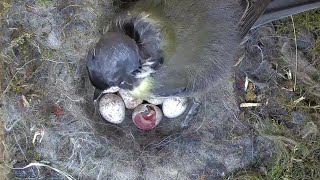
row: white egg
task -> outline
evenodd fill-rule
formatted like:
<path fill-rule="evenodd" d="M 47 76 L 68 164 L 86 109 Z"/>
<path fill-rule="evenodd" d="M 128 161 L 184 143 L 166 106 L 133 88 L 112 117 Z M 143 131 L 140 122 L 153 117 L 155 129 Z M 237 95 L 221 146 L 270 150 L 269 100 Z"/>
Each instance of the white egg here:
<path fill-rule="evenodd" d="M 114 94 L 105 94 L 100 98 L 99 103 L 99 110 L 102 117 L 106 120 L 111 123 L 118 124 L 122 122 L 125 118 L 125 105 L 122 99 L 118 96 Z"/>
<path fill-rule="evenodd" d="M 135 98 L 135 97 L 131 95 L 129 91 L 122 89 L 121 90 L 120 88 L 119 93 L 123 100 L 125 104 L 126 108 L 130 109 L 134 109 L 135 108 L 139 105 L 142 104 L 143 100 Z"/>
<path fill-rule="evenodd" d="M 169 118 L 175 118 L 181 115 L 186 111 L 187 107 L 187 98 L 179 97 L 170 97 L 166 99 L 165 99 L 162 106 L 162 110 L 164 115 L 165 116 Z"/>

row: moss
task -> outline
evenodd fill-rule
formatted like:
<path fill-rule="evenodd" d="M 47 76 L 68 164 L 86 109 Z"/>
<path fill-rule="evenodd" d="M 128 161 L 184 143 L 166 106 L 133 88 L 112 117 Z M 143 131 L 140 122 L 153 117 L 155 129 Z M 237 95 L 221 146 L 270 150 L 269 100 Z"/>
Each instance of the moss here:
<path fill-rule="evenodd" d="M 20 34 L 20 35 L 12 40 L 10 44 L 11 47 L 15 47 L 19 46 L 23 45 L 22 46 L 27 44 L 28 39 L 30 39 L 32 35 L 32 34 L 25 32 L 17 32 L 22 34 Z"/>
<path fill-rule="evenodd" d="M 320 9 L 315 9 L 317 10 L 314 10 L 303 13 L 296 15 L 293 16 L 295 27 L 297 34 L 298 34 L 304 30 L 310 31 L 313 36 L 314 34 L 315 39 L 315 43 L 313 48 L 308 52 L 309 57 L 320 56 Z M 291 18 L 290 17 L 276 22 L 275 24 L 277 28 L 277 33 L 281 35 L 287 34 L 288 35 L 293 35 L 293 26 Z M 319 62 L 315 62 L 316 67 L 320 70 L 320 62 L 318 61 Z"/>
<path fill-rule="evenodd" d="M 270 139 L 274 142 L 275 146 L 275 151 L 276 155 L 271 163 L 269 164 L 266 175 L 263 177 L 266 179 L 320 179 L 320 163 L 319 154 L 320 150 L 319 135 L 316 135 L 307 137 L 303 135 L 303 131 L 296 132 L 282 124 L 279 123 L 271 119 L 268 119 L 263 122 L 257 122 L 257 126 L 260 134 Z M 309 128 L 307 124 L 301 129 Z"/>
<path fill-rule="evenodd" d="M 320 30 L 320 10 L 316 9 L 318 10 L 313 10 L 303 13 L 295 15 L 293 17 L 295 25 L 295 27 L 297 30 L 297 32 L 301 31 L 302 29 L 306 29 L 310 31 L 310 32 L 314 32 L 315 34 L 320 35 L 319 28 Z M 280 34 L 291 34 L 293 33 L 293 29 L 291 17 L 288 17 L 276 22 L 275 24 L 277 28 L 277 32 Z"/>
<path fill-rule="evenodd" d="M 2 16 L 9 10 L 12 5 L 12 4 L 11 0 L 4 0 L 0 1 L 0 16 Z"/>
<path fill-rule="evenodd" d="M 27 154 L 26 154 L 28 158 L 29 161 L 41 161 L 42 159 L 42 155 L 41 153 L 36 151 L 35 148 L 29 148 L 31 149 L 27 150 Z"/>
<path fill-rule="evenodd" d="M 36 4 L 39 6 L 52 6 L 53 5 L 53 1 L 51 0 L 36 0 Z"/>
<path fill-rule="evenodd" d="M 235 180 L 259 180 L 263 179 L 263 175 L 262 177 L 261 173 L 253 171 L 245 171 L 241 172 L 237 174 L 233 175 L 232 179 Z"/>
<path fill-rule="evenodd" d="M 43 60 L 47 60 L 46 59 L 52 60 L 55 56 L 55 50 L 43 48 L 41 51 L 41 55 Z"/>

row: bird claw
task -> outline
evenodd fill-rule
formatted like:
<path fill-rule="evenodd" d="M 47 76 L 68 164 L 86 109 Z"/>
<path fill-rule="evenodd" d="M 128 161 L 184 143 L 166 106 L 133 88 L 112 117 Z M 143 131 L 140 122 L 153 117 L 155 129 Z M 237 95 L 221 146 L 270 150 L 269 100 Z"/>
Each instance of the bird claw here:
<path fill-rule="evenodd" d="M 201 103 L 194 99 L 193 100 L 192 105 L 188 112 L 188 113 L 185 118 L 183 122 L 182 122 L 180 126 L 182 127 L 180 128 L 187 128 L 189 124 L 190 121 L 195 118 L 195 117 L 198 113 L 200 109 L 201 105 Z"/>

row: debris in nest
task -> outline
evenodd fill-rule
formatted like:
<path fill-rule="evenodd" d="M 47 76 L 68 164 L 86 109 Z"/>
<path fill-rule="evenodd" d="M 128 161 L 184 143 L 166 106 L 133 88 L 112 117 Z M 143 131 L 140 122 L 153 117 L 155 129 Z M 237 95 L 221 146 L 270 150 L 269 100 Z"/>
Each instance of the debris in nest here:
<path fill-rule="evenodd" d="M 257 96 L 255 92 L 255 89 L 253 83 L 249 83 L 249 87 L 246 93 L 245 98 L 248 103 L 248 101 L 252 101 L 256 100 Z"/>
<path fill-rule="evenodd" d="M 285 70 L 284 69 L 285 73 L 284 75 L 280 73 L 277 74 L 279 75 L 286 80 L 285 81 L 283 84 L 283 85 L 282 89 L 288 91 L 292 92 L 293 90 L 294 92 L 294 86 L 295 86 L 294 84 L 291 70 L 289 69 L 290 70 Z"/>
<path fill-rule="evenodd" d="M 38 141 L 40 144 L 42 140 L 44 135 L 44 129 L 40 129 L 36 131 L 33 137 L 32 143 L 35 144 L 36 140 L 39 139 Z M 39 137 L 41 138 L 38 138 Z"/>
<path fill-rule="evenodd" d="M 245 58 L 245 54 L 243 54 L 238 60 L 234 66 L 235 67 L 239 65 L 243 60 Z"/>
<path fill-rule="evenodd" d="M 296 105 L 302 101 L 306 99 L 303 95 L 302 97 L 299 98 L 293 102 L 295 105 Z"/>
<path fill-rule="evenodd" d="M 132 119 L 134 123 L 139 129 L 146 130 L 151 130 L 153 129 L 159 124 L 163 117 L 163 114 L 160 108 L 152 104 L 142 104 L 135 108 L 135 109 L 132 115 Z"/>
<path fill-rule="evenodd" d="M 247 91 L 249 83 L 249 79 L 247 75 L 245 79 L 244 91 Z"/>
<path fill-rule="evenodd" d="M 64 109 L 60 106 L 58 104 L 54 104 L 53 107 L 53 112 L 55 116 L 59 117 L 63 115 L 64 113 Z"/>
<path fill-rule="evenodd" d="M 187 98 L 179 97 L 171 97 L 164 100 L 162 108 L 164 116 L 165 116 L 169 118 L 175 118 L 183 114 L 187 108 Z"/>
<path fill-rule="evenodd" d="M 255 92 L 252 91 L 248 91 L 245 96 L 246 101 L 253 101 L 257 98 L 257 94 L 256 96 Z"/>
<path fill-rule="evenodd" d="M 30 97 L 33 98 L 41 98 L 41 96 L 36 94 L 31 94 Z"/>
<path fill-rule="evenodd" d="M 28 108 L 30 107 L 30 104 L 24 95 L 23 94 L 21 98 L 23 106 L 23 107 Z"/>
<path fill-rule="evenodd" d="M 293 92 L 294 88 L 294 84 L 292 80 L 288 80 L 286 81 L 285 81 L 282 88 L 281 89 L 288 91 Z"/>
<path fill-rule="evenodd" d="M 114 124 L 120 124 L 125 118 L 125 105 L 123 100 L 118 96 L 114 94 L 104 94 L 99 101 L 99 111 L 102 117 L 107 121 Z"/>
<path fill-rule="evenodd" d="M 260 103 L 241 103 L 240 106 L 242 108 L 258 107 L 262 106 L 264 104 Z"/>
<path fill-rule="evenodd" d="M 288 80 L 292 80 L 292 74 L 290 69 L 287 71 L 286 72 L 287 78 Z"/>
<path fill-rule="evenodd" d="M 244 90 L 246 91 L 245 98 L 248 103 L 248 101 L 252 101 L 256 100 L 257 96 L 255 92 L 255 85 L 254 83 L 250 81 L 248 77 L 246 77 L 245 82 L 245 88 Z"/>

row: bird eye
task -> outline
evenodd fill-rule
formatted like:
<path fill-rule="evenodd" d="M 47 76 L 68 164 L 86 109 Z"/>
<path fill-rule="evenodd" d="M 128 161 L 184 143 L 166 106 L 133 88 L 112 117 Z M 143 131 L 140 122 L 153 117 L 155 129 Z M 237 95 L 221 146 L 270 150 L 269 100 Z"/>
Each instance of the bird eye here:
<path fill-rule="evenodd" d="M 119 84 L 119 88 L 124 89 L 132 90 L 133 89 L 133 85 L 127 82 L 122 82 Z"/>
<path fill-rule="evenodd" d="M 140 72 L 140 71 L 141 70 L 137 69 L 133 71 L 129 74 L 132 76 L 134 76 Z"/>

